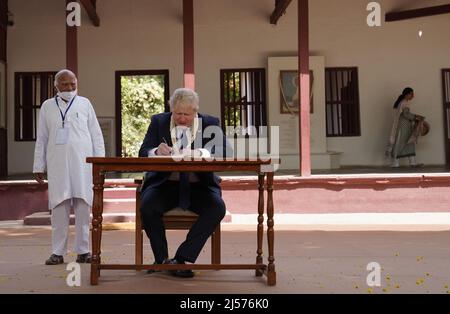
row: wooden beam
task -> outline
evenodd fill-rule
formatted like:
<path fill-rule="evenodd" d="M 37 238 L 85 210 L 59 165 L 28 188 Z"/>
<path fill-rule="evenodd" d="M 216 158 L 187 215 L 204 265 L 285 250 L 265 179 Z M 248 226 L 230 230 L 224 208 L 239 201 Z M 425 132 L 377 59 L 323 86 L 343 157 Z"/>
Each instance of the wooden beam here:
<path fill-rule="evenodd" d="M 8 139 L 7 134 L 8 122 L 6 118 L 8 115 L 8 109 L 6 105 L 8 100 L 7 97 L 7 84 L 6 80 L 2 80 L 0 83 L 1 84 L 0 89 L 4 89 L 4 94 L 0 94 L 0 96 L 4 99 L 0 99 L 0 106 L 4 106 L 0 110 L 4 110 L 4 116 L 0 118 L 4 119 L 4 121 L 0 121 L 0 177 L 6 177 L 8 174 Z M 8 6 L 8 0 L 0 0 L 0 62 L 4 63 L 5 67 L 5 77 L 6 79 L 7 67 L 7 44 Z"/>
<path fill-rule="evenodd" d="M 100 25 L 100 19 L 97 13 L 96 8 L 96 0 L 79 0 L 84 7 L 86 11 L 94 26 L 99 27 Z"/>
<path fill-rule="evenodd" d="M 7 129 L 2 126 L 0 126 L 0 177 L 6 177 L 8 173 L 8 166 L 7 161 L 8 163 L 7 154 L 8 145 L 7 134 Z"/>
<path fill-rule="evenodd" d="M 385 21 L 388 22 L 398 21 L 423 17 L 450 13 L 450 4 L 445 4 L 447 5 L 443 5 L 423 8 L 403 11 L 394 12 L 390 12 L 386 13 L 385 17 Z"/>
<path fill-rule="evenodd" d="M 70 70 L 78 76 L 78 59 L 77 38 L 77 26 L 68 26 L 66 22 L 66 68 Z M 66 0 L 67 5 L 70 1 L 71 2 L 70 0 Z M 69 12 L 67 10 L 66 13 L 66 18 Z"/>
<path fill-rule="evenodd" d="M 195 91 L 195 77 L 194 54 L 194 17 L 193 0 L 183 0 L 183 41 L 184 73 L 184 87 L 190 88 Z"/>
<path fill-rule="evenodd" d="M 275 8 L 273 12 L 270 17 L 270 23 L 276 25 L 281 16 L 284 15 L 287 8 L 292 1 L 293 0 L 275 0 Z"/>
<path fill-rule="evenodd" d="M 300 169 L 300 175 L 303 177 L 309 177 L 311 173 L 310 125 L 310 80 L 309 57 L 309 0 L 298 0 L 298 52 L 299 94 L 300 98 L 299 105 L 299 147 Z"/>
<path fill-rule="evenodd" d="M 0 61 L 6 63 L 7 49 L 6 50 L 7 42 L 7 37 L 8 15 L 8 4 L 7 0 L 0 0 Z"/>

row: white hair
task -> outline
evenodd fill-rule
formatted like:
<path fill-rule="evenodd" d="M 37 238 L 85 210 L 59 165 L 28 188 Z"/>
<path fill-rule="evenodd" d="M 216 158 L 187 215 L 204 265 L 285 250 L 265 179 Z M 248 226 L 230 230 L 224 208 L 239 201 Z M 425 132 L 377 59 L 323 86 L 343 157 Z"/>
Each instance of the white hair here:
<path fill-rule="evenodd" d="M 55 87 L 56 87 L 58 83 L 60 78 L 64 75 L 70 75 L 74 77 L 77 79 L 76 75 L 71 71 L 67 69 L 61 69 L 55 76 L 54 83 Z"/>
<path fill-rule="evenodd" d="M 177 103 L 184 103 L 191 104 L 194 110 L 197 111 L 199 110 L 199 97 L 197 93 L 191 89 L 187 88 L 179 88 L 174 91 L 174 92 L 169 101 L 169 103 L 171 111 L 172 111 Z"/>

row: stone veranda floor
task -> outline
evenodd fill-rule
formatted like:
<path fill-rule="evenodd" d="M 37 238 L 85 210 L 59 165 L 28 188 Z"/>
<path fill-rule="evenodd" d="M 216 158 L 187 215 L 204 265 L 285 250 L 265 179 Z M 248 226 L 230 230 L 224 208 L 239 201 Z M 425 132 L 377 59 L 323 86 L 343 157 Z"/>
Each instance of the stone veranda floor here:
<path fill-rule="evenodd" d="M 183 279 L 172 277 L 164 273 L 149 274 L 133 271 L 103 270 L 98 286 L 90 286 L 89 281 L 90 270 L 89 265 L 81 265 L 81 287 L 67 287 L 67 263 L 74 261 L 76 257 L 74 253 L 69 253 L 65 258 L 66 265 L 45 266 L 44 262 L 50 253 L 51 229 L 47 228 L 23 228 L 0 228 L 0 293 L 161 293 L 166 294 L 179 293 L 212 294 L 267 294 L 340 293 L 359 294 L 378 293 L 382 294 L 401 293 L 423 294 L 428 293 L 450 294 L 450 231 L 435 232 L 353 231 L 315 231 L 283 230 L 288 228 L 279 228 L 275 234 L 275 261 L 277 276 L 277 286 L 271 287 L 266 285 L 263 277 L 255 277 L 252 270 L 198 271 L 193 279 Z M 253 228 L 231 226 L 222 232 L 222 263 L 253 263 L 255 259 L 256 235 Z M 102 261 L 109 263 L 132 263 L 134 259 L 134 233 L 130 230 L 103 231 L 102 250 Z M 370 272 L 366 268 L 370 262 L 377 262 L 381 267 L 381 286 L 372 288 L 367 285 L 366 279 Z M 168 238 L 171 255 L 185 236 L 185 231 L 168 231 Z M 209 263 L 209 241 L 197 262 Z M 147 241 L 144 249 L 145 261 L 150 264 L 154 261 Z M 69 248 L 73 245 L 74 236 L 72 227 Z M 266 242 L 265 245 L 265 263 L 267 258 Z"/>

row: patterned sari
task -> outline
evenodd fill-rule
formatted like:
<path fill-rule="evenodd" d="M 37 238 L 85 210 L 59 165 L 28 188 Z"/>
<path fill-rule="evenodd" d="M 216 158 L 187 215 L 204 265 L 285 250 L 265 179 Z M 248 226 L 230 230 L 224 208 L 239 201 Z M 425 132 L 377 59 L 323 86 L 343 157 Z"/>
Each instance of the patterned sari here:
<path fill-rule="evenodd" d="M 408 105 L 408 101 L 404 100 L 400 104 L 397 108 L 394 109 L 394 120 L 389 140 L 385 154 L 387 158 L 391 158 L 393 160 L 404 157 L 408 157 L 416 155 L 415 149 L 416 141 L 411 141 L 414 129 L 416 115 L 411 113 Z"/>

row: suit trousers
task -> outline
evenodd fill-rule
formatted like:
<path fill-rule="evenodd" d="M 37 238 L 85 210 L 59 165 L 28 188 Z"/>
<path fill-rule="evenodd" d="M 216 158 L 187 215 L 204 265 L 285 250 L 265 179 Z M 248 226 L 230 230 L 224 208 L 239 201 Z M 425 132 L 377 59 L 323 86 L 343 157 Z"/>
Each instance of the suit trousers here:
<path fill-rule="evenodd" d="M 199 183 L 190 183 L 190 204 L 188 209 L 199 216 L 196 222 L 189 231 L 184 242 L 179 247 L 175 255 L 175 258 L 194 263 L 199 255 L 204 245 L 215 229 L 224 217 L 226 212 L 225 204 L 220 194 L 212 191 L 207 187 Z M 144 229 L 149 239 L 156 263 L 161 263 L 168 258 L 168 247 L 163 220 L 164 213 L 178 206 L 179 190 L 179 181 L 167 181 L 156 187 L 149 186 L 141 193 L 141 215 Z"/>
<path fill-rule="evenodd" d="M 90 207 L 84 200 L 76 198 L 65 200 L 53 209 L 51 218 L 52 228 L 52 246 L 53 254 L 59 255 L 63 255 L 67 253 L 67 247 L 69 235 L 70 211 L 73 202 L 73 206 L 75 215 L 75 252 L 78 254 L 84 254 L 89 252 L 89 235 L 90 213 Z"/>

